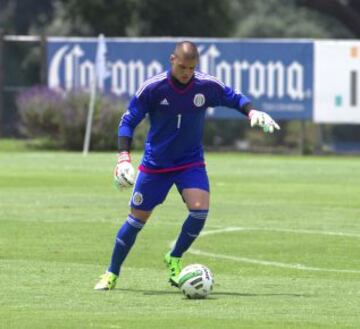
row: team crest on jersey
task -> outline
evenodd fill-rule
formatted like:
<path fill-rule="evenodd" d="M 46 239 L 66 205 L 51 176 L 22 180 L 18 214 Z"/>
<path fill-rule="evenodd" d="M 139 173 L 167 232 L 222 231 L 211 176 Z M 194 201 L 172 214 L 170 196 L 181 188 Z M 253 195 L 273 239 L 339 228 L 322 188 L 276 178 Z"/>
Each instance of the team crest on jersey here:
<path fill-rule="evenodd" d="M 142 204 L 143 202 L 143 197 L 142 193 L 138 192 L 135 192 L 132 199 L 134 205 L 138 206 Z"/>
<path fill-rule="evenodd" d="M 196 107 L 200 107 L 204 105 L 205 103 L 205 96 L 203 94 L 199 93 L 194 96 L 194 101 L 193 99 L 194 104 Z"/>

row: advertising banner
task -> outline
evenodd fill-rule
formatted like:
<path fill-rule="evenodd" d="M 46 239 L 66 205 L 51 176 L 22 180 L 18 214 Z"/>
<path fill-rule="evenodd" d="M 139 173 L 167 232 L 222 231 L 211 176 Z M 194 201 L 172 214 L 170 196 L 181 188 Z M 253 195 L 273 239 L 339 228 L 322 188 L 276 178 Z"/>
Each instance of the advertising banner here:
<path fill-rule="evenodd" d="M 200 62 L 197 69 L 201 71 L 215 76 L 226 84 L 248 96 L 252 101 L 256 108 L 267 112 L 276 119 L 312 119 L 313 103 L 313 43 L 309 41 L 287 41 L 212 39 L 189 39 L 197 44 L 200 54 Z M 107 74 L 103 74 L 98 82 L 98 86 L 102 92 L 110 93 L 122 98 L 130 98 L 146 79 L 170 68 L 169 57 L 179 39 L 169 38 L 146 39 L 106 38 L 106 60 Z M 48 83 L 50 88 L 66 91 L 80 88 L 90 90 L 96 66 L 95 61 L 98 42 L 97 38 L 48 38 Z M 216 118 L 242 118 L 236 111 L 222 108 L 217 108 L 208 110 L 208 116 Z"/>
<path fill-rule="evenodd" d="M 355 123 L 360 123 L 360 47 L 360 41 L 315 41 L 315 54 L 314 113 L 314 121 L 318 123 L 346 123 L 350 124 Z"/>

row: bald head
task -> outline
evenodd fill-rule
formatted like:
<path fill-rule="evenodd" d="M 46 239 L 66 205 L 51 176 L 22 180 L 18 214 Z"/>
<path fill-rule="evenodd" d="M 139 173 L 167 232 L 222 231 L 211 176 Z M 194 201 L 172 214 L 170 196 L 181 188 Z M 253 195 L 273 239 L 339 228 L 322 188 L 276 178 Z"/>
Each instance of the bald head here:
<path fill-rule="evenodd" d="M 199 59 L 199 54 L 196 45 L 193 43 L 188 41 L 184 41 L 176 44 L 176 46 L 173 52 L 170 57 L 171 67 L 171 73 L 173 77 L 181 83 L 186 84 L 190 81 L 194 74 L 195 68 L 198 63 Z"/>
<path fill-rule="evenodd" d="M 199 57 L 198 49 L 197 48 L 195 44 L 189 41 L 183 41 L 178 43 L 177 43 L 173 53 L 176 57 L 181 58 L 187 60 L 194 60 L 198 61 Z"/>

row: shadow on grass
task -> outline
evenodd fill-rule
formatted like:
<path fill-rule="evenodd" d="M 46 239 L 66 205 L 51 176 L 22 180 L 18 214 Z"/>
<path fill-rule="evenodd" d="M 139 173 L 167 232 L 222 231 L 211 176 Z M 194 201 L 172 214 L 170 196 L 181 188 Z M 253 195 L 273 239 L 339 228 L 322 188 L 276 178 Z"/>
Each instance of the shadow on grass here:
<path fill-rule="evenodd" d="M 138 289 L 134 289 L 120 288 L 118 289 L 113 290 L 115 291 L 124 292 L 128 292 L 141 294 L 146 295 L 172 295 L 179 294 L 180 291 L 178 289 L 174 288 L 172 291 L 168 290 L 152 290 Z"/>
<path fill-rule="evenodd" d="M 251 297 L 278 297 L 276 296 L 283 297 L 312 297 L 312 295 L 308 294 L 285 293 L 244 293 L 230 292 L 226 292 L 216 291 L 211 294 L 213 296 L 232 296 Z"/>
<path fill-rule="evenodd" d="M 313 297 L 312 295 L 308 294 L 284 293 L 250 293 L 232 292 L 218 291 L 214 291 L 208 299 L 217 299 L 220 297 L 232 296 L 243 297 L 292 297 L 296 298 L 303 297 Z M 146 295 L 148 296 L 157 295 L 177 295 L 182 292 L 175 288 L 172 290 L 153 290 L 139 289 L 119 288 L 114 291 L 123 292 L 128 292 Z"/>

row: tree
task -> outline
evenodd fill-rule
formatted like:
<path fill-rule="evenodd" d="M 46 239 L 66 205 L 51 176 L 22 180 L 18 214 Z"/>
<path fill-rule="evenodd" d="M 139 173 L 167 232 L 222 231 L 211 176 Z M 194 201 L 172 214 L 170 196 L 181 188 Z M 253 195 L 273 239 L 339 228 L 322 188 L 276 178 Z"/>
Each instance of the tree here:
<path fill-rule="evenodd" d="M 235 24 L 229 4 L 231 0 L 220 1 L 216 0 L 149 0 L 145 1 L 139 0 L 89 0 L 85 1 L 73 0 L 56 0 L 54 4 L 54 17 L 50 24 L 42 26 L 36 25 L 33 31 L 39 33 L 41 29 L 45 29 L 48 34 L 55 35 L 66 35 L 93 36 L 103 32 L 106 36 L 187 36 L 210 37 L 225 37 L 230 35 Z"/>
<path fill-rule="evenodd" d="M 244 0 L 242 4 L 246 3 L 247 7 L 246 13 L 242 10 L 241 6 L 237 7 L 239 22 L 233 36 L 240 37 L 277 38 L 347 38 L 354 36 L 344 25 L 334 19 L 326 15 L 312 11 L 307 8 L 301 8 L 297 7 L 295 1 L 291 0 L 267 0 L 266 2 L 259 0 L 248 1 Z"/>
<path fill-rule="evenodd" d="M 137 19 L 138 33 L 143 36 L 176 36 L 221 37 L 226 37 L 230 35 L 234 27 L 235 20 L 233 18 L 229 0 L 184 0 L 180 1 L 176 0 L 153 0 L 143 1 L 139 0 L 138 5 Z"/>
<path fill-rule="evenodd" d="M 132 23 L 133 17 L 136 7 L 136 0 L 89 0 L 85 1 L 73 0 L 62 0 L 64 7 L 64 11 L 69 19 L 70 22 L 74 22 L 78 21 L 79 24 L 73 24 L 71 30 L 71 34 L 80 35 L 89 35 L 93 36 L 102 33 L 108 36 L 127 36 L 127 29 Z M 84 25 L 86 25 L 86 29 L 84 29 Z"/>
<path fill-rule="evenodd" d="M 0 13 L 0 27 L 4 28 L 6 33 L 19 34 L 27 34 L 31 25 L 35 23 L 45 24 L 51 20 L 51 16 L 53 11 L 53 0 L 44 0 L 40 1 L 26 0 L 1 0 Z"/>
<path fill-rule="evenodd" d="M 356 0 L 297 0 L 296 3 L 300 6 L 308 7 L 309 8 L 314 9 L 320 12 L 325 13 L 337 19 L 348 28 L 357 36 L 360 36 L 360 1 Z"/>

